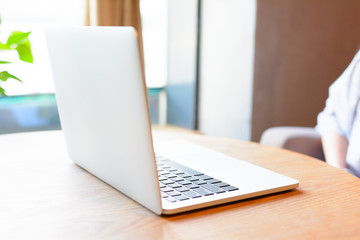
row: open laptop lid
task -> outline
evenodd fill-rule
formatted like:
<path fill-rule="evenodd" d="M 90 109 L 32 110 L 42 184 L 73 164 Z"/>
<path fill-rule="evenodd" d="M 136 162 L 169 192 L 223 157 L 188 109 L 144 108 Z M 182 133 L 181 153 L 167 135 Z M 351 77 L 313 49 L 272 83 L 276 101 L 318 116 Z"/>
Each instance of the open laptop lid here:
<path fill-rule="evenodd" d="M 61 123 L 65 138 L 69 156 L 77 164 L 96 176 L 157 214 L 161 214 L 161 201 L 151 135 L 151 128 L 148 110 L 146 88 L 141 69 L 137 41 L 133 27 L 57 27 L 45 29 L 45 33 L 55 86 L 56 96 Z"/>

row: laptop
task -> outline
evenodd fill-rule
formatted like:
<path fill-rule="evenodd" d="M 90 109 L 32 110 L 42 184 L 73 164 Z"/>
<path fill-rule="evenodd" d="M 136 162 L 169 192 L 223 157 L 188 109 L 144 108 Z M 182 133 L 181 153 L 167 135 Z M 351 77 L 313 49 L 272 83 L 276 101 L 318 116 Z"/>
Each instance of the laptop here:
<path fill-rule="evenodd" d="M 249 198 L 296 188 L 300 182 L 293 179 L 190 142 L 179 140 L 160 142 L 153 144 L 147 97 L 147 91 L 141 68 L 136 35 L 132 27 L 54 27 L 45 29 L 45 33 L 55 86 L 55 91 L 61 123 L 69 156 L 76 164 L 158 215 L 169 215 Z"/>

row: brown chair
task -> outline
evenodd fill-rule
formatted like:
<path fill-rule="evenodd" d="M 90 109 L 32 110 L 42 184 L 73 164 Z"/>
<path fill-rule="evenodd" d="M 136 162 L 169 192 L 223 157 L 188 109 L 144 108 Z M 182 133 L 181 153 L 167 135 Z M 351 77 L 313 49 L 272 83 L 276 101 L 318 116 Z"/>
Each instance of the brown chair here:
<path fill-rule="evenodd" d="M 314 128 L 306 127 L 273 127 L 264 131 L 261 137 L 260 142 L 262 144 L 268 146 L 276 147 L 294 151 L 311 156 L 324 161 L 325 159 L 321 143 L 321 138 L 318 132 Z"/>

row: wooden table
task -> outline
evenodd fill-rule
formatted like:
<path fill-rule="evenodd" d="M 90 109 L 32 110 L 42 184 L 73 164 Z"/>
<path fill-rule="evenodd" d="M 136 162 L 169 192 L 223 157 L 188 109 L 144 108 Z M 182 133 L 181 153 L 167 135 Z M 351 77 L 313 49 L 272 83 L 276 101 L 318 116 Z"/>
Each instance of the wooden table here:
<path fill-rule="evenodd" d="M 288 151 L 262 146 L 255 143 L 204 136 L 184 131 L 154 129 L 155 140 L 170 139 L 186 139 L 202 145 L 300 180 L 300 187 L 296 190 L 238 202 L 170 217 L 162 217 L 154 214 L 73 164 L 67 157 L 61 132 L 56 131 L 0 135 L 0 239 L 156 239 L 229 239 L 360 239 L 360 182 L 358 178 L 310 157 Z"/>

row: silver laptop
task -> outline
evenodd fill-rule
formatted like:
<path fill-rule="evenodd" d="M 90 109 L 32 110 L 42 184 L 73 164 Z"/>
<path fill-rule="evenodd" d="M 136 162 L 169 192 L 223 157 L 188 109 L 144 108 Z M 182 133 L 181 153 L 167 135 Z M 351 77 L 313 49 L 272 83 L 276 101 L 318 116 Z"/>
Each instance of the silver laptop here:
<path fill-rule="evenodd" d="M 141 71 L 137 41 L 133 28 L 129 27 L 59 27 L 45 29 L 45 33 L 55 85 L 55 89 L 60 118 L 69 156 L 78 165 L 155 213 L 167 215 L 187 211 L 296 188 L 298 184 L 297 180 L 290 178 L 186 141 L 168 141 L 155 144 L 156 156 L 153 145 L 145 82 Z"/>

